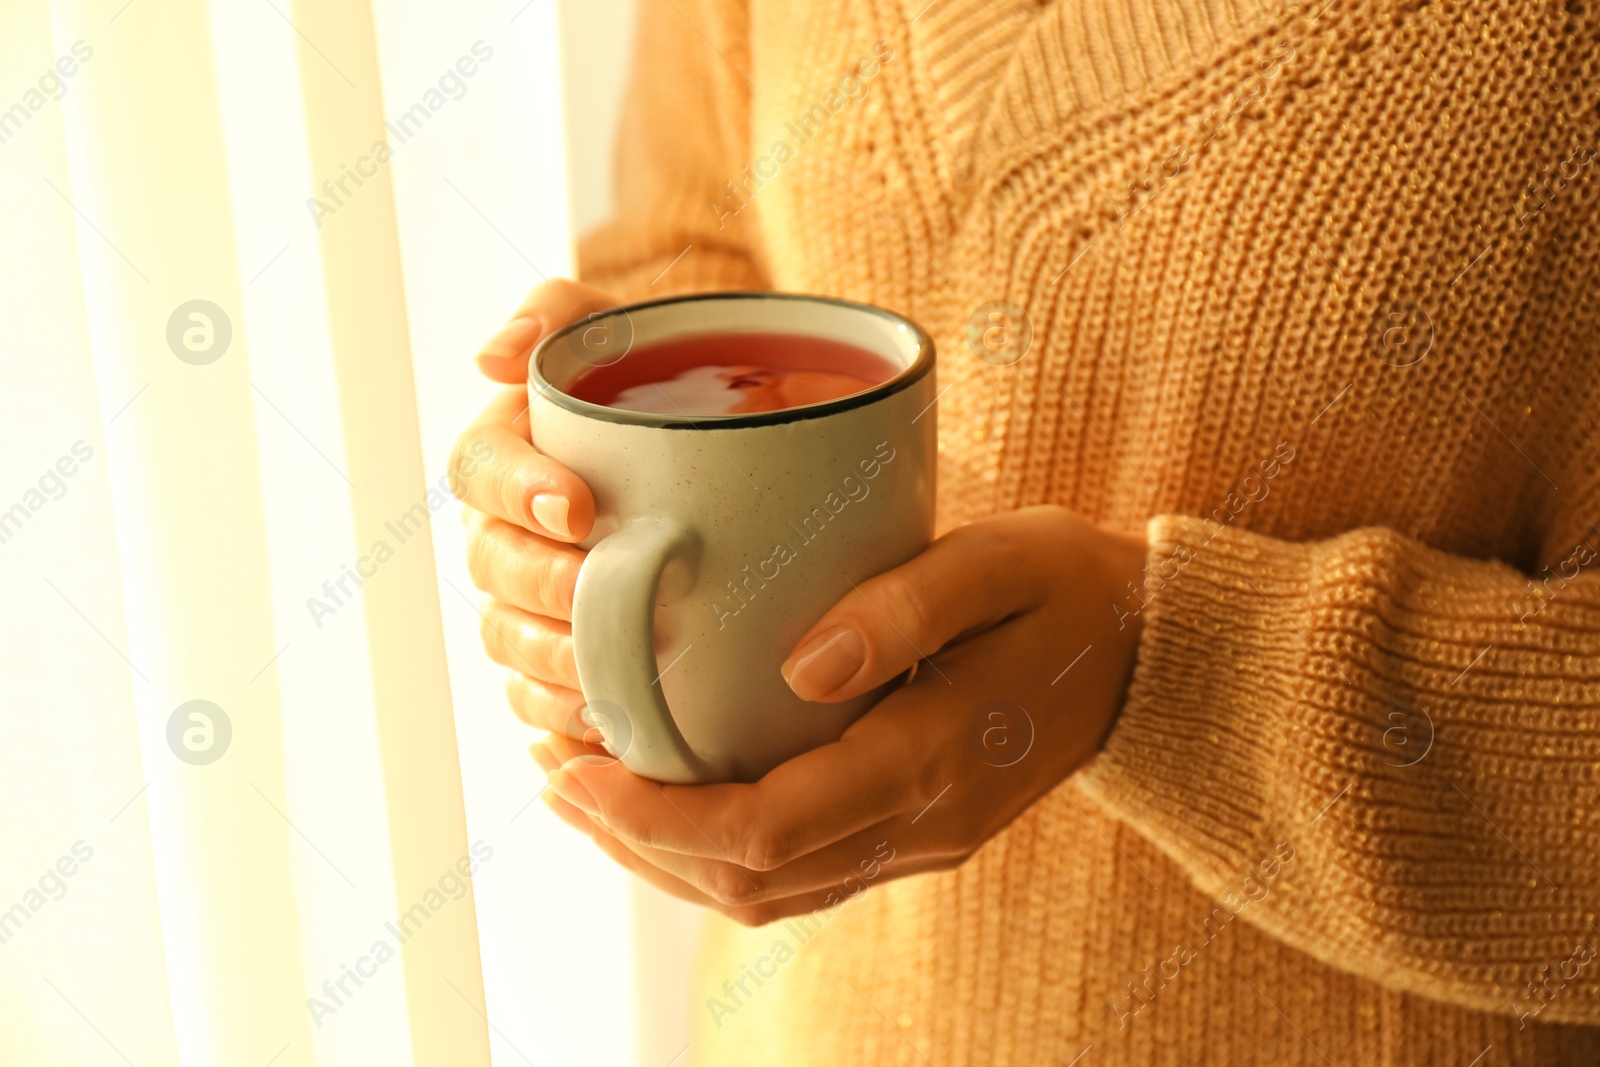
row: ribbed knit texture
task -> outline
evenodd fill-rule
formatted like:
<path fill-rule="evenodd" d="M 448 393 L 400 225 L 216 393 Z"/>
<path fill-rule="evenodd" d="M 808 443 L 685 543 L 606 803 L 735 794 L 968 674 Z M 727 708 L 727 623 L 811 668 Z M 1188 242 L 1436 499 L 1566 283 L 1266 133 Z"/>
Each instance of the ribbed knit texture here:
<path fill-rule="evenodd" d="M 1343 1 L 1303 8 L 1261 0 L 821 0 L 641 0 L 634 83 L 622 133 L 618 218 L 584 242 L 583 275 L 630 300 L 699 289 L 773 287 L 875 302 L 917 318 L 939 343 L 942 526 L 1028 505 L 1054 502 L 1126 531 L 1149 525 L 1151 578 L 1123 604 L 1145 624 L 1130 699 L 1103 753 L 955 871 L 874 885 L 804 943 L 783 925 L 750 932 L 715 919 L 695 999 L 720 998 L 782 940 L 797 950 L 718 1023 L 704 1010 L 686 1063 L 783 1065 L 1600 1064 L 1600 547 L 1600 398 L 1595 159 L 1600 23 L 1592 0 Z M 967 344 L 969 316 L 989 300 L 1025 308 L 1035 340 L 1014 365 L 981 362 Z M 883 41 L 894 52 L 808 141 L 788 128 Z M 763 164 L 783 138 L 793 157 Z"/>

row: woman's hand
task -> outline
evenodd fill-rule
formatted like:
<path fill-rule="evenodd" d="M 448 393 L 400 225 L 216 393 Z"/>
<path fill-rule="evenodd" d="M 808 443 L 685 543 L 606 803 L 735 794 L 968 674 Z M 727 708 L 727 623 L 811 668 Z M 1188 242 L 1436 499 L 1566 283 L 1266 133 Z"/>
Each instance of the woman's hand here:
<path fill-rule="evenodd" d="M 1138 641 L 1138 616 L 1125 610 L 1127 582 L 1139 579 L 1146 555 L 1143 540 L 1114 534 L 1061 508 L 1036 506 L 952 530 L 908 564 L 862 584 L 812 627 L 781 669 L 792 690 L 809 701 L 842 701 L 891 680 L 922 660 L 912 681 L 876 705 L 838 741 L 789 760 L 752 785 L 663 786 L 633 774 L 598 748 L 556 735 L 533 747 L 534 758 L 550 777 L 545 802 L 621 864 L 665 890 L 753 925 L 841 903 L 873 882 L 957 866 L 1040 797 L 1098 752 L 1123 703 Z"/>
<path fill-rule="evenodd" d="M 537 341 L 570 321 L 616 302 L 591 287 L 560 280 L 536 287 L 504 327 L 476 355 L 482 373 L 509 385 L 458 438 L 450 462 L 458 493 L 465 502 L 468 565 L 474 584 L 492 597 L 483 609 L 482 637 L 490 658 L 512 670 L 507 689 L 512 708 L 527 724 L 580 737 L 586 729 L 577 717 L 582 705 L 572 648 L 570 617 L 576 579 L 585 554 L 572 543 L 586 537 L 594 521 L 594 502 L 588 487 L 566 467 L 538 453 L 531 444 L 526 385 L 528 358 Z"/>

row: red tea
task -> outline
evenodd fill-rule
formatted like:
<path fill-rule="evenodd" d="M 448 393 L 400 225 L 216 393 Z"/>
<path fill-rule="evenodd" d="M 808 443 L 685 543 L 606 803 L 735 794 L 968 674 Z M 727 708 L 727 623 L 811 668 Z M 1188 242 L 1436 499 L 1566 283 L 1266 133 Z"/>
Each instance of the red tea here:
<path fill-rule="evenodd" d="M 609 407 L 650 413 L 707 416 L 760 413 L 812 405 L 856 394 L 891 379 L 900 369 L 882 356 L 850 344 L 821 338 L 782 334 L 742 333 L 689 336 L 635 347 L 615 363 L 586 370 L 563 389 L 577 399 Z"/>

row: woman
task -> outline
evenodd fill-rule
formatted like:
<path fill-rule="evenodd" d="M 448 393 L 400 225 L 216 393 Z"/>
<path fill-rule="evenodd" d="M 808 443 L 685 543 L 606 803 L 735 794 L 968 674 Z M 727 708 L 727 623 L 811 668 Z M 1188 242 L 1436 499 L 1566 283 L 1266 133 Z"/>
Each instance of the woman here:
<path fill-rule="evenodd" d="M 522 718 L 556 733 L 534 749 L 555 812 L 638 876 L 738 921 L 714 923 L 696 995 L 706 1005 L 693 1055 L 699 1064 L 1560 1064 L 1600 1062 L 1600 593 L 1600 376 L 1597 372 L 1596 13 L 1582 2 L 1199 1 L 1187 6 L 1116 0 L 846 0 L 818 3 L 641 0 L 638 58 L 620 146 L 618 216 L 583 245 L 580 284 L 542 285 L 478 357 L 484 372 L 511 387 L 461 439 L 493 445 L 495 462 L 468 483 L 474 576 L 497 601 L 484 632 Z M 784 667 L 792 689 L 810 701 L 842 700 L 929 661 L 844 738 L 746 786 L 656 788 L 617 765 L 577 761 L 575 676 L 566 621 L 594 502 L 578 479 L 530 449 L 520 389 L 531 345 L 587 305 L 698 290 L 767 287 L 876 302 L 922 321 L 940 344 L 940 540 L 914 562 L 866 584 L 817 622 Z"/>

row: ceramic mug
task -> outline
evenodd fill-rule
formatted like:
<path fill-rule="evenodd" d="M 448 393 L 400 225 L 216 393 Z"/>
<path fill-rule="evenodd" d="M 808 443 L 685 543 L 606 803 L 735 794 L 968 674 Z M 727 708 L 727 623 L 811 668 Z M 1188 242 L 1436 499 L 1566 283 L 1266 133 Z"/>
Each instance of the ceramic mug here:
<path fill-rule="evenodd" d="M 576 588 L 571 627 L 587 725 L 598 727 L 609 751 L 635 773 L 666 783 L 754 781 L 783 761 L 838 738 L 888 687 L 836 704 L 805 703 L 791 692 L 779 669 L 799 638 L 856 584 L 910 560 L 931 540 L 935 491 L 935 357 L 933 341 L 918 325 L 881 308 L 818 297 L 769 293 L 720 293 L 595 311 L 542 340 L 530 362 L 529 401 L 533 446 L 583 477 L 596 499 L 596 519 Z M 563 391 L 578 375 L 657 342 L 720 333 L 773 333 L 834 340 L 868 350 L 899 368 L 891 379 L 860 393 L 818 404 L 758 414 L 689 416 L 636 412 L 581 401 Z"/>

